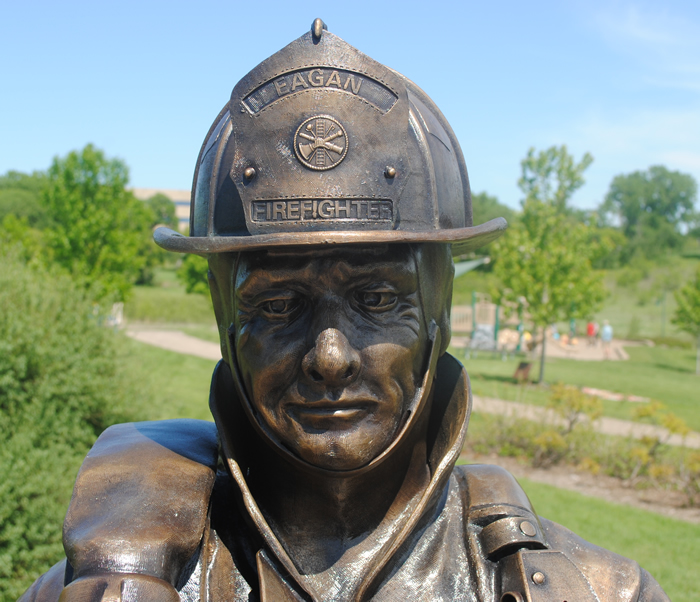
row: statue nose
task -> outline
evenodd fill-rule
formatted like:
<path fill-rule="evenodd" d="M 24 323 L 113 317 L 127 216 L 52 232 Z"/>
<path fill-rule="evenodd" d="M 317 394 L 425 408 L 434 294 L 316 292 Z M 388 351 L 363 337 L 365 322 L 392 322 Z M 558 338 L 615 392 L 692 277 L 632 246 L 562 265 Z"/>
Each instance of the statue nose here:
<path fill-rule="evenodd" d="M 347 386 L 355 380 L 360 370 L 360 355 L 352 346 L 346 337 L 339 330 L 332 328 L 328 328 L 319 334 L 313 347 L 302 360 L 302 369 L 307 378 L 312 382 L 334 387 Z"/>

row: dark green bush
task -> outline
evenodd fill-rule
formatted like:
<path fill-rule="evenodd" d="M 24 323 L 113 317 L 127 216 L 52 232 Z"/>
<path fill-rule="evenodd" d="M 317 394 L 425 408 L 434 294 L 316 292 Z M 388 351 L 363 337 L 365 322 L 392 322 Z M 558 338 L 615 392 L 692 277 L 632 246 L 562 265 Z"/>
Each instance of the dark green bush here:
<path fill-rule="evenodd" d="M 101 431 L 112 423 L 132 418 L 125 408 L 139 406 L 136 392 L 127 384 L 122 367 L 121 336 L 102 326 L 101 312 L 67 276 L 53 274 L 39 266 L 25 264 L 20 249 L 0 244 L 0 600 L 16 600 L 32 581 L 62 557 L 61 527 L 76 473 L 85 454 Z"/>

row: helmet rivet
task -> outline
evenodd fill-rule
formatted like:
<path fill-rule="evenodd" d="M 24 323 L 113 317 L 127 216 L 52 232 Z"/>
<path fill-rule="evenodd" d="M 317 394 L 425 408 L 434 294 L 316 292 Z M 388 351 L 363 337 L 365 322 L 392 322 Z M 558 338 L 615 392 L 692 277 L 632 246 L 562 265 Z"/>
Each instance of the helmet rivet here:
<path fill-rule="evenodd" d="M 256 176 L 256 171 L 253 167 L 249 167 L 245 169 L 244 174 L 245 179 L 250 181 L 251 180 Z"/>
<path fill-rule="evenodd" d="M 539 572 L 535 572 L 532 576 L 532 580 L 535 584 L 540 585 L 544 584 L 545 580 L 546 580 L 545 575 L 541 572 L 537 571 Z"/>
<path fill-rule="evenodd" d="M 311 31 L 313 36 L 316 41 L 319 41 L 322 35 L 323 29 L 327 30 L 327 27 L 321 18 L 317 18 L 313 21 Z"/>
<path fill-rule="evenodd" d="M 384 174 L 386 178 L 394 178 L 396 175 L 396 170 L 394 167 L 388 166 L 385 169 Z"/>

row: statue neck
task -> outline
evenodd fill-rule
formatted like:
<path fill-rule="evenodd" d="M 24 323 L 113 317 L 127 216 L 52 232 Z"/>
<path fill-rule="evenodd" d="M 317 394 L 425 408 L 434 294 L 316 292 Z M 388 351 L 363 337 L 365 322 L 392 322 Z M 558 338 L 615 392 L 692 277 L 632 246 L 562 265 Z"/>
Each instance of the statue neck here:
<path fill-rule="evenodd" d="M 306 470 L 287 461 L 262 441 L 258 441 L 254 455 L 248 463 L 249 470 L 246 480 L 251 492 L 272 530 L 297 565 L 302 574 L 319 574 L 350 562 L 360 555 L 364 558 L 382 545 L 399 527 L 401 517 L 410 514 L 428 485 L 430 476 L 427 464 L 424 429 L 417 429 L 395 451 L 389 460 L 366 471 L 354 471 L 346 475 L 340 471 L 330 478 L 327 471 Z"/>

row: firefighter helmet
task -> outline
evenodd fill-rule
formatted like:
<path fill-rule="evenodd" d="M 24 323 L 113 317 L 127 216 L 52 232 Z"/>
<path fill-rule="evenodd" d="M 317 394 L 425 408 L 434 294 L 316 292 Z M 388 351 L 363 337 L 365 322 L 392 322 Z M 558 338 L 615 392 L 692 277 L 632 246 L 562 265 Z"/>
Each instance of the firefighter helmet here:
<path fill-rule="evenodd" d="M 162 227 L 155 232 L 156 243 L 168 250 L 201 254 L 247 251 L 283 246 L 345 244 L 434 242 L 451 244 L 455 256 L 495 240 L 508 226 L 502 217 L 473 227 L 468 175 L 461 149 L 449 124 L 429 97 L 415 83 L 363 54 L 327 30 L 317 18 L 311 30 L 263 62 L 236 84 L 230 99 L 213 124 L 199 154 L 193 183 L 189 237 Z"/>

